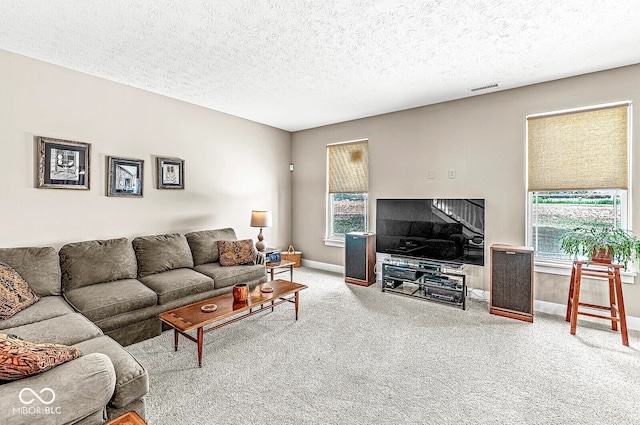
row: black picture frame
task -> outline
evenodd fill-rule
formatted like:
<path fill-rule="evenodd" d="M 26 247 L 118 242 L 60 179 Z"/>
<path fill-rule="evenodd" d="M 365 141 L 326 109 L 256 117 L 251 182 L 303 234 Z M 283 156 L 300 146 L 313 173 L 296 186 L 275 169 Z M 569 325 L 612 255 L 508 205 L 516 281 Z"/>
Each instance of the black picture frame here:
<path fill-rule="evenodd" d="M 157 157 L 157 167 L 158 189 L 184 189 L 184 160 L 177 158 Z"/>
<path fill-rule="evenodd" d="M 112 197 L 143 197 L 144 160 L 107 156 L 108 170 L 108 179 L 107 196 Z"/>
<path fill-rule="evenodd" d="M 90 190 L 90 157 L 91 145 L 88 143 L 58 139 L 40 136 L 36 136 L 37 158 L 37 171 L 36 188 Z"/>

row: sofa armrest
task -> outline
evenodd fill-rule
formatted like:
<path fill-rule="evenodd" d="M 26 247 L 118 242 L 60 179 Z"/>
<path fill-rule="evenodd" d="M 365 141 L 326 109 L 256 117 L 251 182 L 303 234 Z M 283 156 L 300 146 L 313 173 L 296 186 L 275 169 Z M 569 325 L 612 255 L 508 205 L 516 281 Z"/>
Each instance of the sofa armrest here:
<path fill-rule="evenodd" d="M 108 356 L 100 353 L 91 353 L 37 375 L 0 385 L 0 423 L 10 423 L 15 425 L 30 424 L 52 424 L 73 423 L 99 411 L 104 410 L 114 391 L 116 381 L 114 368 Z"/>

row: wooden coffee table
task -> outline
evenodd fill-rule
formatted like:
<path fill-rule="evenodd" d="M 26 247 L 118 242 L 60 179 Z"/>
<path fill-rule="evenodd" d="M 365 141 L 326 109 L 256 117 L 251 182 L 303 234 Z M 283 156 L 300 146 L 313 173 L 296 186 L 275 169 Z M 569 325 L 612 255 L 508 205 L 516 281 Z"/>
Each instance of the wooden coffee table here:
<path fill-rule="evenodd" d="M 159 319 L 174 328 L 174 349 L 178 351 L 178 340 L 180 334 L 197 344 L 198 358 L 198 366 L 202 366 L 203 335 L 217 329 L 269 309 L 273 311 L 274 307 L 287 302 L 295 304 L 295 317 L 298 321 L 299 299 L 299 291 L 306 288 L 306 285 L 284 280 L 276 280 L 259 285 L 249 293 L 248 301 L 241 303 L 234 302 L 232 293 L 230 293 L 165 312 L 159 315 Z M 210 312 L 202 312 L 201 307 L 208 304 L 217 304 L 217 310 Z M 262 286 L 273 288 L 273 292 L 262 292 Z M 196 338 L 188 334 L 192 330 L 196 330 Z M 204 329 L 207 325 L 214 325 L 208 328 Z"/>

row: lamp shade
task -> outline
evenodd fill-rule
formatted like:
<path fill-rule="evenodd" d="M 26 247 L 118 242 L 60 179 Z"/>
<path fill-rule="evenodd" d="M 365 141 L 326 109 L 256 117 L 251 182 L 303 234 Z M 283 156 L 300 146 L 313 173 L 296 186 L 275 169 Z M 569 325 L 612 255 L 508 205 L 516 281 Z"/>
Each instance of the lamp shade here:
<path fill-rule="evenodd" d="M 250 227 L 272 227 L 272 216 L 271 211 L 259 211 L 253 210 L 251 216 L 251 222 Z"/>

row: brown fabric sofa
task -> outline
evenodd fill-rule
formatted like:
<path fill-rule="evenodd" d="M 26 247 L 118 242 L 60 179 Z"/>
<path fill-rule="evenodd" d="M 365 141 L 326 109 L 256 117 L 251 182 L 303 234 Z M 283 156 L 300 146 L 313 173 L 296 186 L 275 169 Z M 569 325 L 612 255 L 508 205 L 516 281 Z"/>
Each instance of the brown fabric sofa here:
<path fill-rule="evenodd" d="M 192 232 L 185 235 L 171 234 L 135 237 L 131 242 L 125 238 L 76 242 L 64 245 L 58 253 L 52 248 L 14 248 L 0 249 L 0 261 L 13 266 L 41 299 L 9 319 L 0 320 L 0 332 L 13 334 L 26 340 L 74 345 L 84 354 L 77 359 L 35 376 L 0 385 L 0 423 L 34 423 L 34 417 L 9 415 L 24 383 L 42 388 L 64 389 L 67 398 L 57 398 L 67 416 L 54 418 L 51 423 L 100 424 L 129 410 L 135 410 L 144 418 L 144 396 L 148 391 L 148 376 L 143 367 L 122 347 L 160 334 L 163 328 L 157 314 L 171 309 L 229 292 L 235 283 L 246 283 L 252 288 L 267 280 L 263 256 L 255 264 L 220 267 L 217 240 L 237 240 L 232 228 Z"/>
<path fill-rule="evenodd" d="M 186 235 L 176 234 L 155 235 L 135 237 L 130 243 L 126 238 L 106 240 L 77 242 L 65 245 L 60 249 L 60 259 L 64 296 L 70 305 L 92 321 L 106 334 L 125 346 L 159 335 L 163 327 L 158 317 L 159 313 L 229 292 L 235 283 L 246 283 L 252 288 L 266 280 L 266 270 L 263 264 L 222 267 L 218 263 L 217 240 L 238 240 L 232 228 L 191 232 Z"/>

